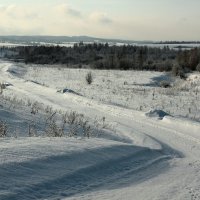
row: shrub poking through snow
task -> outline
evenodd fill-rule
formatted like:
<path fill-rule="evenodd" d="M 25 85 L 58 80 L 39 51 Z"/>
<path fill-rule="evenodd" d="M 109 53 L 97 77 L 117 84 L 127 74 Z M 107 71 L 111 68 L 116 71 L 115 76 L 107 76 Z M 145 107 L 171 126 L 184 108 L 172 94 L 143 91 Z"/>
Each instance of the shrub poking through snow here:
<path fill-rule="evenodd" d="M 161 81 L 160 83 L 160 87 L 164 88 L 168 88 L 171 87 L 170 82 L 166 81 Z"/>
<path fill-rule="evenodd" d="M 91 125 L 87 119 L 81 114 L 79 114 L 73 111 L 66 113 L 60 116 L 61 117 L 61 121 L 56 118 L 59 117 L 56 112 L 49 114 L 46 120 L 45 127 L 45 135 L 49 137 L 61 137 L 66 136 L 70 137 L 79 136 L 87 137 L 87 138 L 91 137 L 93 130 Z"/>
<path fill-rule="evenodd" d="M 87 83 L 90 85 L 93 81 L 93 76 L 91 72 L 88 72 L 85 78 Z"/>
<path fill-rule="evenodd" d="M 36 124 L 35 124 L 33 120 L 28 126 L 28 133 L 29 137 L 33 137 L 37 136 Z"/>
<path fill-rule="evenodd" d="M 38 113 L 39 109 L 39 107 L 38 102 L 34 102 L 31 107 L 31 114 L 35 115 L 36 114 Z"/>
<path fill-rule="evenodd" d="M 2 94 L 4 89 L 6 88 L 5 84 L 1 83 L 0 84 L 0 94 Z"/>
<path fill-rule="evenodd" d="M 74 111 L 66 112 L 61 111 L 63 110 L 59 110 L 54 111 L 52 107 L 48 106 L 42 110 L 42 106 L 38 102 L 32 103 L 30 101 L 29 105 L 31 109 L 31 113 L 30 118 L 27 119 L 27 135 L 30 137 L 44 136 L 49 137 L 84 137 L 88 138 L 96 136 L 102 132 L 101 130 L 106 128 L 110 128 L 106 123 L 105 117 L 101 118 L 96 118 L 92 120 L 85 116 Z M 11 134 L 12 136 L 16 136 L 13 130 L 17 130 L 14 124 L 9 124 L 10 128 L 8 133 L 8 125 L 2 120 L 0 120 L 0 137 L 6 137 Z M 17 103 L 16 99 L 11 101 L 14 105 Z M 27 103 L 23 104 L 27 106 Z M 3 98 L 3 95 L 0 97 Z"/>
<path fill-rule="evenodd" d="M 79 116 L 75 111 L 70 111 L 72 112 L 66 113 L 66 120 L 69 125 L 71 125 L 77 123 Z"/>
<path fill-rule="evenodd" d="M 69 113 L 66 113 L 65 118 L 66 116 L 66 122 L 69 126 L 68 136 L 70 137 L 79 135 L 81 132 L 84 137 L 88 137 L 89 138 L 92 134 L 91 126 L 90 125 L 88 120 L 86 119 L 85 119 L 84 115 L 80 114 L 77 114 L 77 113 L 73 111 Z"/>
<path fill-rule="evenodd" d="M 62 129 L 57 125 L 56 120 L 56 112 L 55 112 L 49 116 L 48 117 L 46 121 L 45 130 L 46 135 L 50 137 L 62 137 L 63 135 Z"/>
<path fill-rule="evenodd" d="M 6 123 L 7 122 L 1 121 L 0 122 L 0 137 L 6 137 L 8 132 L 8 127 Z"/>
<path fill-rule="evenodd" d="M 172 67 L 172 75 L 174 76 L 178 76 L 182 79 L 186 79 L 185 71 L 184 70 L 180 65 L 176 64 Z"/>
<path fill-rule="evenodd" d="M 0 82 L 0 94 L 2 94 L 3 93 L 2 84 Z"/>
<path fill-rule="evenodd" d="M 196 68 L 197 71 L 200 72 L 200 63 L 199 63 Z"/>

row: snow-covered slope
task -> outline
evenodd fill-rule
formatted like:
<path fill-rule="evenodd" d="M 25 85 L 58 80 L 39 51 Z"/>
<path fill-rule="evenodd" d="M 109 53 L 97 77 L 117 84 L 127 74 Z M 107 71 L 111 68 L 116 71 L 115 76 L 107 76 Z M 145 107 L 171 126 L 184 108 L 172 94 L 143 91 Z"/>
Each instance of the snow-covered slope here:
<path fill-rule="evenodd" d="M 22 104 L 28 100 L 32 102 L 36 101 L 45 106 L 49 105 L 55 109 L 65 111 L 73 110 L 86 115 L 90 120 L 105 117 L 108 124 L 113 127 L 109 130 L 105 130 L 96 138 L 66 138 L 30 137 L 4 138 L 0 139 L 0 172 L 1 176 L 0 187 L 0 199 L 103 199 L 125 199 L 129 200 L 175 199 L 200 199 L 200 123 L 186 119 L 178 118 L 168 115 L 156 116 L 165 112 L 159 108 L 167 98 L 166 96 L 160 99 L 157 85 L 150 82 L 162 74 L 147 72 L 122 72 L 94 71 L 96 81 L 90 87 L 83 82 L 85 74 L 89 71 L 73 69 L 69 70 L 44 68 L 31 68 L 27 66 L 0 62 L 0 81 L 10 83 L 3 92 L 5 96 L 22 100 Z M 0 119 L 23 125 L 29 116 L 28 109 L 12 112 L 11 108 L 3 103 L 0 112 Z M 134 89 L 137 84 L 137 90 L 135 89 L 132 98 L 140 99 L 137 104 L 130 100 L 130 105 L 125 106 L 124 95 Z M 145 102 L 150 104 L 143 112 L 132 109 L 130 107 L 144 106 Z M 139 73 L 135 76 L 134 87 L 126 91 L 126 87 L 131 87 L 130 82 L 131 76 L 135 73 Z M 68 88 L 80 94 L 57 92 L 58 89 Z M 180 92 L 181 96 L 175 97 L 168 96 L 175 105 L 182 96 Z M 158 108 L 145 114 L 146 110 L 158 104 Z M 129 76 L 128 83 L 124 83 L 123 74 Z M 197 106 L 199 96 L 195 94 L 193 100 Z M 122 87 L 117 90 L 118 94 L 112 94 L 114 88 L 118 88 L 120 83 Z M 103 80 L 105 73 L 109 73 L 107 80 Z M 155 99 L 152 99 L 152 91 L 156 91 Z M 104 101 L 109 95 L 112 101 L 108 102 Z M 77 73 L 78 79 L 74 80 L 73 73 Z M 21 128 L 18 136 L 24 136 Z M 104 84 L 111 88 L 104 89 Z M 170 112 L 174 107 L 170 104 Z M 186 99 L 192 98 L 189 94 Z M 61 79 L 60 70 L 63 75 Z M 102 97 L 104 91 L 106 96 Z M 183 113 L 187 112 L 183 108 Z M 112 81 L 109 85 L 108 80 Z M 115 97 L 117 102 L 113 101 Z M 167 108 L 168 104 L 163 106 Z M 136 79 L 139 74 L 140 78 Z M 118 102 L 121 102 L 119 107 Z M 178 115 L 178 108 L 176 114 Z"/>

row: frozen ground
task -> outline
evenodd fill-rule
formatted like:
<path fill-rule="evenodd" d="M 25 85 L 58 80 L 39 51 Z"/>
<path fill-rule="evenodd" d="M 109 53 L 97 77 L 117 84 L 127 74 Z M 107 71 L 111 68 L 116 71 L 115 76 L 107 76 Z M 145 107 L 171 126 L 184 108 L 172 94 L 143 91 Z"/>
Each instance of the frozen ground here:
<path fill-rule="evenodd" d="M 30 65 L 27 71 L 23 77 L 23 79 L 36 82 L 46 86 L 57 90 L 67 88 L 72 90 L 90 99 L 94 99 L 104 103 L 139 110 L 146 112 L 152 109 L 160 109 L 174 116 L 178 116 L 190 118 L 196 120 L 200 120 L 200 74 L 190 75 L 187 81 L 179 80 L 172 80 L 173 88 L 159 88 L 160 82 L 164 80 L 168 81 L 172 79 L 172 78 L 164 73 L 156 72 L 130 71 L 125 71 L 93 70 L 92 73 L 94 77 L 94 81 L 92 85 L 88 86 L 85 81 L 85 77 L 89 70 L 81 69 L 67 69 L 60 66 L 53 68 Z"/>
<path fill-rule="evenodd" d="M 162 199 L 187 200 L 200 199 L 200 138 L 199 107 L 199 91 L 200 81 L 199 74 L 191 75 L 186 82 L 175 81 L 172 88 L 166 89 L 158 87 L 158 81 L 169 78 L 164 74 L 151 72 L 92 71 L 94 78 L 92 85 L 87 85 L 84 79 L 88 70 L 81 69 L 64 69 L 60 67 L 55 68 L 18 65 L 1 61 L 0 66 L 0 81 L 9 84 L 3 92 L 4 97 L 10 98 L 6 104 L 1 97 L 0 119 L 19 125 L 19 137 L 0 138 L 0 172 L 1 176 L 0 185 L 0 199 L 97 199 L 158 200 Z M 104 130 L 97 138 L 93 137 L 89 139 L 83 138 L 72 138 L 24 137 L 23 127 L 30 115 L 30 111 L 26 105 L 36 101 L 45 107 L 48 105 L 58 110 L 66 111 L 73 110 L 84 114 L 91 119 L 105 117 L 108 124 L 113 127 L 109 130 Z M 78 94 L 56 92 L 67 88 Z M 181 116 L 186 118 L 176 118 Z"/>

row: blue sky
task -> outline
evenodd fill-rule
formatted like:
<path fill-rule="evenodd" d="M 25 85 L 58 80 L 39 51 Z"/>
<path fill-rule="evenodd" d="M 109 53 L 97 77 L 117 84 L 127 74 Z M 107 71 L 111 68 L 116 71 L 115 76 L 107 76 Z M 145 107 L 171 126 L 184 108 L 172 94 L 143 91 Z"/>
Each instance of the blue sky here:
<path fill-rule="evenodd" d="M 199 13 L 200 4 L 200 0 L 115 0 L 43 0 L 0 0 L 0 35 L 84 35 L 108 38 L 117 38 L 139 40 L 200 40 L 200 11 Z"/>

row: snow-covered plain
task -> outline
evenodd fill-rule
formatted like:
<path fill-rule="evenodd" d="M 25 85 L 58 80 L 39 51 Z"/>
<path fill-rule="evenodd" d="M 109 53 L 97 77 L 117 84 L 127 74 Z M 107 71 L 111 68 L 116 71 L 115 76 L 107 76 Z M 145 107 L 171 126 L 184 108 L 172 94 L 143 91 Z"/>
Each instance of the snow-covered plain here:
<path fill-rule="evenodd" d="M 197 73 L 190 75 L 187 81 L 179 80 L 171 80 L 172 78 L 164 73 L 156 72 L 131 71 L 93 70 L 92 73 L 94 77 L 94 83 L 90 86 L 86 85 L 85 78 L 86 74 L 92 70 L 82 69 L 67 69 L 60 66 L 55 66 L 54 68 L 47 66 L 29 65 L 28 70 L 23 68 L 23 64 L 21 68 L 22 71 L 27 70 L 24 74 L 23 79 L 36 82 L 40 84 L 57 90 L 67 88 L 72 90 L 88 98 L 87 101 L 94 99 L 104 103 L 139 110 L 146 112 L 152 109 L 159 109 L 175 116 L 188 117 L 200 121 L 200 74 Z M 171 88 L 160 88 L 160 82 L 164 80 L 167 81 L 172 81 L 173 87 Z"/>
<path fill-rule="evenodd" d="M 0 139 L 0 199 L 109 199 L 146 200 L 181 199 L 200 199 L 200 125 L 199 121 L 200 117 L 200 74 L 191 74 L 186 81 L 173 80 L 173 87 L 167 89 L 159 87 L 159 81 L 164 80 L 170 80 L 169 76 L 163 73 L 154 72 L 124 71 L 104 71 L 92 70 L 94 81 L 90 86 L 85 81 L 85 76 L 90 70 L 82 69 L 66 69 L 61 66 L 42 66 L 18 64 L 1 61 L 0 66 L 0 82 L 4 82 L 7 86 L 1 98 L 0 119 L 18 127 L 18 137 L 9 137 Z M 45 106 L 51 106 L 54 110 L 68 111 L 72 110 L 85 115 L 92 121 L 104 117 L 109 126 L 109 130 L 104 129 L 101 134 L 88 139 L 79 137 L 75 138 L 64 137 L 60 138 L 38 137 L 26 137 L 26 121 L 31 118 L 30 110 L 27 105 L 36 101 Z M 60 93 L 64 88 L 74 92 Z"/>

